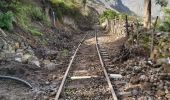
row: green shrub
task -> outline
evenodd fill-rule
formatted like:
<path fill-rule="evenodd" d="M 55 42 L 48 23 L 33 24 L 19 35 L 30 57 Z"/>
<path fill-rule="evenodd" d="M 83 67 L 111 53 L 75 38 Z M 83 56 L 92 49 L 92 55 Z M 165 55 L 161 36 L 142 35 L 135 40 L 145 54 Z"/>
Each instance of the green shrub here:
<path fill-rule="evenodd" d="M 0 27 L 3 29 L 7 29 L 8 30 L 12 29 L 13 25 L 12 26 L 13 18 L 13 13 L 10 11 L 9 11 L 5 13 L 0 13 Z"/>
<path fill-rule="evenodd" d="M 30 14 L 33 20 L 40 21 L 45 21 L 45 14 L 41 11 L 43 10 L 38 7 L 35 7 L 31 10 L 30 8 Z"/>
<path fill-rule="evenodd" d="M 100 22 L 103 22 L 107 19 L 114 19 L 114 18 L 119 16 L 120 15 L 116 12 L 112 10 L 108 10 L 104 11 L 102 15 L 101 14 L 99 18 Z"/>
<path fill-rule="evenodd" d="M 53 6 L 54 10 L 56 13 L 56 17 L 59 19 L 61 19 L 63 15 L 67 15 L 74 18 L 81 15 L 81 14 L 78 7 L 75 5 L 74 1 L 70 1 L 60 0 L 50 0 L 50 1 Z"/>
<path fill-rule="evenodd" d="M 160 26 L 159 29 L 159 30 L 167 32 L 170 32 L 170 8 L 165 8 L 164 11 L 164 17 L 163 21 Z"/>
<path fill-rule="evenodd" d="M 37 29 L 33 28 L 31 29 L 29 29 L 29 30 L 33 36 L 42 36 L 44 34 L 42 33 Z"/>

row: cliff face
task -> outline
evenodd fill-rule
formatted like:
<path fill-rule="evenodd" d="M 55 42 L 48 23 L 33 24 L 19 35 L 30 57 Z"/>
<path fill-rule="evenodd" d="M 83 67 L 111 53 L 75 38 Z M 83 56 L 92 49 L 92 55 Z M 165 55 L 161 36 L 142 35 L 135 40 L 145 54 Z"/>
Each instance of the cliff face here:
<path fill-rule="evenodd" d="M 113 9 L 119 12 L 131 14 L 133 14 L 133 13 L 128 7 L 123 4 L 122 0 L 97 0 L 97 2 L 101 3 L 101 4 L 106 6 L 108 8 Z"/>
<path fill-rule="evenodd" d="M 144 4 L 144 0 L 94 0 L 97 2 L 107 7 L 108 8 L 116 10 L 120 12 L 129 13 L 127 14 L 132 14 L 134 13 L 139 16 L 143 16 Z M 158 16 L 162 16 L 161 8 L 160 6 L 155 4 L 155 0 L 152 0 L 152 16 L 154 17 Z"/>

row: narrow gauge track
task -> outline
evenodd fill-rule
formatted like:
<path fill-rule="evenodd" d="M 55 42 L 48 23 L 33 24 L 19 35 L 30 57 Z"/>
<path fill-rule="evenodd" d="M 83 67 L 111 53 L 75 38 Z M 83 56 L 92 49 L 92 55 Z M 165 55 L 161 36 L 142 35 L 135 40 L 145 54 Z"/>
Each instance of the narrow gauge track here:
<path fill-rule="evenodd" d="M 71 60 L 65 73 L 59 88 L 55 97 L 55 100 L 64 100 L 62 99 L 71 100 L 117 100 L 117 97 L 115 93 L 110 80 L 101 56 L 99 47 L 98 42 L 97 35 L 97 31 L 96 31 L 89 34 L 85 35 L 81 42 L 79 44 Z M 95 44 L 88 43 L 85 39 L 92 39 L 92 40 Z M 95 34 L 95 39 L 94 37 Z"/>

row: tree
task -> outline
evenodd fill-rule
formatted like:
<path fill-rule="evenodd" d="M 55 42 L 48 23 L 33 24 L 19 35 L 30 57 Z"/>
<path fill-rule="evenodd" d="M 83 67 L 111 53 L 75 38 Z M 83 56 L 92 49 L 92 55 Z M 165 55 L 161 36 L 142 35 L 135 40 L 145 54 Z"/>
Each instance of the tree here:
<path fill-rule="evenodd" d="M 151 27 L 151 0 L 144 0 L 144 21 L 143 25 L 144 23 L 144 28 L 150 29 Z"/>

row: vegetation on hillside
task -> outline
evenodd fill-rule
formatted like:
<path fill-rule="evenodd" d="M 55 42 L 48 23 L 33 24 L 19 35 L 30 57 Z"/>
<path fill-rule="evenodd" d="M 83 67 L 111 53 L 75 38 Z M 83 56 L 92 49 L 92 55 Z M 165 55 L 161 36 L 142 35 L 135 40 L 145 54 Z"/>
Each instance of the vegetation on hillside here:
<path fill-rule="evenodd" d="M 67 15 L 72 17 L 76 17 L 80 15 L 81 15 L 77 4 L 74 0 L 68 0 L 70 1 L 62 0 L 50 0 L 50 4 L 51 3 L 53 7 L 55 12 L 56 12 L 56 17 L 61 20 L 61 19 L 63 15 Z"/>
<path fill-rule="evenodd" d="M 170 32 L 170 8 L 164 8 L 164 17 L 163 21 L 160 26 L 159 29 L 162 31 Z"/>
<path fill-rule="evenodd" d="M 13 0 L 9 2 L 9 1 L 2 0 L 1 2 L 0 0 L 0 9 L 3 9 L 1 10 L 0 19 L 0 28 L 7 29 L 7 30 L 12 29 L 13 23 L 14 23 L 24 29 L 25 31 L 30 32 L 34 35 L 34 34 L 39 33 L 41 32 L 37 32 L 37 29 L 32 31 L 32 27 L 34 27 L 34 30 L 35 28 L 33 24 L 33 22 L 40 22 L 44 24 L 49 24 L 48 18 L 47 17 L 45 13 L 44 15 L 42 8 L 37 5 L 35 5 L 37 4 L 33 2 L 29 2 L 32 0 L 27 1 Z"/>
<path fill-rule="evenodd" d="M 114 19 L 120 15 L 118 13 L 114 11 L 109 9 L 109 10 L 104 11 L 103 14 L 101 14 L 99 18 L 100 22 L 103 22 L 107 19 Z"/>

